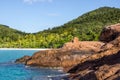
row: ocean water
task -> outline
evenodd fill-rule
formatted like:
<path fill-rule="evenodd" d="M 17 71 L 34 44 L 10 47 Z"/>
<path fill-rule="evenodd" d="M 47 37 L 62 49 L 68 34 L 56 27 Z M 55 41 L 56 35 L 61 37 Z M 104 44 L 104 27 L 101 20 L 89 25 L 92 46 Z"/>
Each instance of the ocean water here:
<path fill-rule="evenodd" d="M 16 60 L 16 59 L 21 57 L 25 55 L 31 55 L 35 52 L 39 50 L 0 50 L 0 80 L 61 80 L 66 74 L 58 70 L 52 69 L 39 68 L 31 67 L 26 67 L 26 66 L 22 64 L 17 64 L 13 62 Z M 68 79 L 64 77 L 64 79 L 62 80 L 66 80 Z"/>

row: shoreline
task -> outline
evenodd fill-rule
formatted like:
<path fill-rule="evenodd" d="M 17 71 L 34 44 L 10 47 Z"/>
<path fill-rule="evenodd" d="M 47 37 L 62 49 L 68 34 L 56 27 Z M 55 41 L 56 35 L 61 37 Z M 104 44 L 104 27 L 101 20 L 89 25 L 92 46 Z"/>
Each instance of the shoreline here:
<path fill-rule="evenodd" d="M 0 50 L 52 50 L 49 48 L 0 48 Z"/>

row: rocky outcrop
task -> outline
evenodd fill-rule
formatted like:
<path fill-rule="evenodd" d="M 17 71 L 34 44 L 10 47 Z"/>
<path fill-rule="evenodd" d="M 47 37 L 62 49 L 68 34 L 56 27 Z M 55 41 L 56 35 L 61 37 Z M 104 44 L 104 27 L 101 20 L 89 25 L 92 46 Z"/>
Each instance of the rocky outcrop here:
<path fill-rule="evenodd" d="M 107 80 L 105 79 L 111 80 L 109 79 L 113 80 L 111 76 L 116 76 L 118 77 L 120 73 L 116 73 L 120 71 L 120 53 L 119 48 L 115 47 L 113 47 L 110 49 L 105 51 L 98 54 L 95 54 L 91 56 L 88 58 L 81 60 L 81 63 L 80 63 L 69 70 L 68 72 L 72 74 L 70 77 L 72 80 L 76 79 L 75 80 L 79 79 L 77 80 L 89 80 L 87 79 L 92 80 Z"/>
<path fill-rule="evenodd" d="M 102 45 L 103 47 L 104 43 L 103 42 L 93 41 L 81 41 L 77 42 L 69 42 L 63 45 L 65 46 L 61 47 L 63 48 L 61 49 L 68 50 L 81 51 L 79 50 L 83 51 L 88 51 L 89 53 L 89 51 L 94 53 L 100 51 Z"/>
<path fill-rule="evenodd" d="M 100 51 L 96 54 L 94 54 L 81 60 L 81 62 L 75 66 L 70 69 L 69 69 L 68 73 L 72 73 L 71 74 L 69 78 L 72 80 L 89 80 L 87 79 L 92 80 L 119 80 L 120 78 L 120 37 L 118 33 L 117 35 L 116 33 L 115 38 L 116 39 L 110 38 L 114 36 L 113 33 L 110 35 L 109 34 L 109 33 L 103 31 L 108 31 L 104 29 L 102 32 L 106 33 L 109 35 L 104 36 L 104 37 L 109 40 L 105 40 L 104 39 L 102 40 L 106 42 L 108 41 L 108 43 L 106 43 L 102 46 Z M 118 24 L 110 26 L 112 27 L 110 31 L 109 29 L 109 32 L 117 32 L 119 33 L 119 31 L 120 26 L 118 26 Z M 102 35 L 99 37 L 103 38 L 103 33 L 101 33 Z M 107 27 L 106 29 L 108 29 Z M 118 30 L 116 30 L 117 28 Z"/>
<path fill-rule="evenodd" d="M 18 63 L 21 63 L 26 64 L 27 61 L 31 59 L 31 57 L 29 56 L 25 56 L 19 59 L 15 59 L 17 60 L 14 62 Z"/>
<path fill-rule="evenodd" d="M 81 59 L 87 56 L 90 56 L 92 52 L 78 51 L 80 52 L 76 51 L 72 51 L 60 50 L 48 50 L 44 51 L 37 52 L 31 57 L 30 57 L 27 59 L 24 57 L 16 60 L 17 63 L 24 63 L 26 65 L 31 66 L 46 67 L 70 67 L 74 65 L 78 64 Z M 84 54 L 86 55 L 81 55 Z M 80 53 L 82 54 L 79 54 Z"/>
<path fill-rule="evenodd" d="M 46 67 L 62 67 L 64 68 L 69 67 L 69 68 L 73 66 L 74 65 L 78 64 L 81 60 L 81 59 L 89 56 L 99 51 L 100 51 L 100 47 L 104 45 L 104 43 L 100 42 L 90 41 L 92 42 L 86 41 L 79 41 L 79 39 L 75 37 L 72 41 L 65 44 L 65 46 L 64 44 L 62 48 L 49 50 L 41 51 L 37 52 L 32 56 L 26 59 L 26 56 L 22 58 L 16 60 L 17 63 L 24 63 L 26 65 L 31 66 Z"/>
<path fill-rule="evenodd" d="M 100 41 L 104 41 L 103 42 L 95 41 L 79 41 L 79 39 L 75 37 L 72 41 L 67 43 L 63 45 L 63 47 L 58 49 L 48 50 L 36 52 L 33 56 L 29 57 L 24 57 L 16 60 L 17 63 L 24 63 L 25 65 L 43 67 L 62 67 L 66 72 L 70 73 L 69 79 L 72 80 L 119 80 L 120 78 L 120 34 L 120 24 L 117 24 L 109 26 L 105 28 L 104 28 L 100 36 Z M 106 43 L 103 43 L 104 42 Z"/>
<path fill-rule="evenodd" d="M 100 41 L 107 42 L 113 41 L 115 39 L 119 36 L 120 36 L 120 23 L 117 24 L 108 26 L 103 29 L 100 36 Z"/>

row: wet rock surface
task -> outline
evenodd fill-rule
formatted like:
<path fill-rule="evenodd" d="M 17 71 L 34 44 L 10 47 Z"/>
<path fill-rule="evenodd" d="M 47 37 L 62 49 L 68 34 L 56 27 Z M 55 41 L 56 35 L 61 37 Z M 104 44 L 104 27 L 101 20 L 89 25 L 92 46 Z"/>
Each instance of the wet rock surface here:
<path fill-rule="evenodd" d="M 21 63 L 26 64 L 26 63 L 30 58 L 31 60 L 31 57 L 26 55 L 26 56 L 21 57 L 23 58 L 17 59 L 16 59 L 15 63 Z"/>

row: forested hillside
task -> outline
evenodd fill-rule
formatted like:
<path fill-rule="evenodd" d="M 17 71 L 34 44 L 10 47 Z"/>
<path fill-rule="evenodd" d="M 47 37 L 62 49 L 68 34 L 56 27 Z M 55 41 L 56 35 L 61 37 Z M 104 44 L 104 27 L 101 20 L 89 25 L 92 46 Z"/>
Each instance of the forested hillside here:
<path fill-rule="evenodd" d="M 73 20 L 61 26 L 55 27 L 51 29 L 46 30 L 38 32 L 38 33 L 31 34 L 27 34 L 10 28 L 6 26 L 0 25 L 0 47 L 4 47 L 27 48 L 55 48 L 60 47 L 65 43 L 69 41 L 74 37 L 79 37 L 79 38 L 81 41 L 86 40 L 88 41 L 97 40 L 99 39 L 99 35 L 103 27 L 108 25 L 115 24 L 120 22 L 120 9 L 116 8 L 105 7 L 101 7 L 101 8 L 94 10 L 84 14 Z M 5 32 L 4 30 L 5 28 Z"/>
<path fill-rule="evenodd" d="M 0 46 L 4 47 L 4 44 L 7 42 L 11 43 L 12 42 L 18 41 L 19 39 L 19 37 L 23 37 L 27 34 L 26 33 L 13 29 L 8 26 L 0 24 L 0 43 L 1 45 Z"/>

